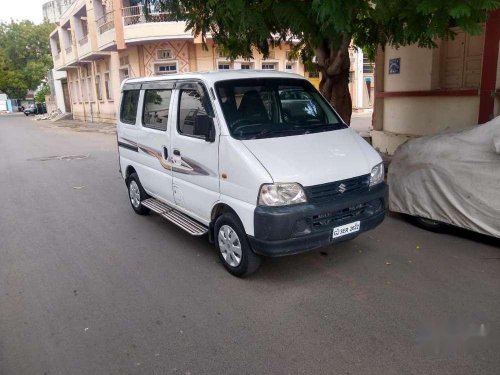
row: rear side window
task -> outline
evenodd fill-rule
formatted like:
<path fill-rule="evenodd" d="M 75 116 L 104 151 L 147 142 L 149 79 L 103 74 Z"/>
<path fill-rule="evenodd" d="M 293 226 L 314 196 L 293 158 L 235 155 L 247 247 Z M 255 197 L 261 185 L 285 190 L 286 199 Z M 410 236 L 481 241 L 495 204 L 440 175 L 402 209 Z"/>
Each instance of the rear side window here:
<path fill-rule="evenodd" d="M 167 127 L 169 113 L 169 109 L 172 91 L 170 90 L 145 90 L 144 102 L 143 117 L 142 119 L 144 127 L 150 128 L 158 130 L 166 131 Z"/>
<path fill-rule="evenodd" d="M 201 116 L 206 117 L 208 112 L 205 103 L 204 96 L 198 90 L 192 89 L 183 89 L 180 93 L 179 109 L 178 128 L 179 133 L 190 136 L 196 136 L 195 123 L 196 118 Z"/>
<path fill-rule="evenodd" d="M 134 125 L 136 121 L 136 117 L 138 105 L 138 102 L 140 90 L 128 90 L 123 92 L 121 107 L 120 114 L 120 121 L 123 123 L 132 124 Z"/>

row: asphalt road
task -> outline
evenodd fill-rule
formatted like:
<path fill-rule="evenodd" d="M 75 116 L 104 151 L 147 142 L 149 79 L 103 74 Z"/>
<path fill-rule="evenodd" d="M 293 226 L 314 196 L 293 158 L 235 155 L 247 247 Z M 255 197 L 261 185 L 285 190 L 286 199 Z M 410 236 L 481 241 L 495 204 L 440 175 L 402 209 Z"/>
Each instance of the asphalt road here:
<path fill-rule="evenodd" d="M 398 216 L 389 216 L 380 227 L 352 241 L 307 254 L 266 261 L 254 277 L 243 280 L 232 277 L 222 267 L 212 246 L 203 238 L 194 238 L 156 216 L 141 217 L 133 213 L 128 201 L 125 186 L 118 173 L 116 141 L 113 135 L 55 129 L 22 116 L 0 116 L 0 375 L 49 374 L 449 374 L 500 374 L 500 243 L 460 232 L 449 234 L 434 234 L 415 227 Z M 90 155 L 82 160 L 44 159 L 63 155 Z"/>

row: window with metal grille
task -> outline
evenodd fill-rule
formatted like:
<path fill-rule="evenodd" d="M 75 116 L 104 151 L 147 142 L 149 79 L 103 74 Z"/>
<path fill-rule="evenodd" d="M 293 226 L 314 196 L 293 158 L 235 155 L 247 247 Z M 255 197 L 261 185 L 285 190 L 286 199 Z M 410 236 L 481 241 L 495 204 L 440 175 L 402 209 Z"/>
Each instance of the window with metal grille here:
<path fill-rule="evenodd" d="M 157 59 L 159 60 L 163 60 L 172 59 L 172 50 L 170 49 L 161 49 L 157 50 Z"/>
<path fill-rule="evenodd" d="M 103 99 L 102 96 L 101 82 L 101 78 L 100 74 L 97 74 L 95 77 L 95 86 L 96 90 L 97 100 L 101 101 Z"/>
<path fill-rule="evenodd" d="M 155 64 L 155 73 L 159 75 L 165 74 L 169 74 L 176 73 L 177 71 L 177 63 L 169 63 L 167 64 Z"/>
<path fill-rule="evenodd" d="M 263 63 L 262 66 L 262 70 L 276 70 L 276 64 L 272 63 Z"/>
<path fill-rule="evenodd" d="M 367 57 L 363 57 L 363 73 L 373 73 L 374 71 L 374 66 L 373 62 L 370 61 Z"/>
<path fill-rule="evenodd" d="M 106 98 L 108 100 L 113 100 L 111 88 L 110 76 L 109 72 L 105 72 L 107 73 L 104 73 L 104 83 Z"/>
<path fill-rule="evenodd" d="M 219 63 L 218 66 L 218 70 L 227 70 L 231 69 L 231 67 L 230 63 Z"/>

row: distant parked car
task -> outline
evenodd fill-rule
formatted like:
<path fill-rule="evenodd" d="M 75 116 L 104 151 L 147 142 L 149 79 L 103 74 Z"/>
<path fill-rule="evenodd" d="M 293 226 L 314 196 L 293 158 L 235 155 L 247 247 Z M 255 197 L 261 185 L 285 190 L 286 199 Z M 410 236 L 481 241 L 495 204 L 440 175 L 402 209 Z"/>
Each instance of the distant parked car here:
<path fill-rule="evenodd" d="M 414 216 L 419 225 L 428 229 L 438 231 L 448 224 L 500 238 L 500 196 L 499 192 L 500 182 L 500 116 L 485 124 L 471 127 L 460 131 L 419 138 L 408 142 L 398 148 L 394 155 L 389 168 L 388 177 L 390 210 Z"/>
<path fill-rule="evenodd" d="M 24 114 L 27 116 L 32 115 L 43 114 L 47 113 L 46 107 L 45 103 L 37 103 L 39 104 L 34 104 L 30 105 L 27 109 L 24 110 Z"/>

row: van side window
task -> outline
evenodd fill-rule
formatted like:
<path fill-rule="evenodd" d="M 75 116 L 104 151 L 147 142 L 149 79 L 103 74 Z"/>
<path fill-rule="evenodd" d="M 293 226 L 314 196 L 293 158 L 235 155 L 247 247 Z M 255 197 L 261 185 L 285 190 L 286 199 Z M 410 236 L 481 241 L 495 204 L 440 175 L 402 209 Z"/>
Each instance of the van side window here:
<path fill-rule="evenodd" d="M 184 89 L 180 91 L 179 107 L 178 128 L 179 133 L 190 136 L 196 136 L 195 125 L 196 117 L 200 116 L 207 117 L 207 110 L 204 104 L 203 95 L 198 90 L 190 89 Z"/>
<path fill-rule="evenodd" d="M 171 98 L 172 90 L 145 90 L 144 105 L 142 121 L 144 127 L 159 130 L 166 131 L 168 122 L 169 108 Z"/>
<path fill-rule="evenodd" d="M 135 125 L 140 90 L 128 90 L 123 92 L 121 107 L 120 114 L 120 122 Z"/>

